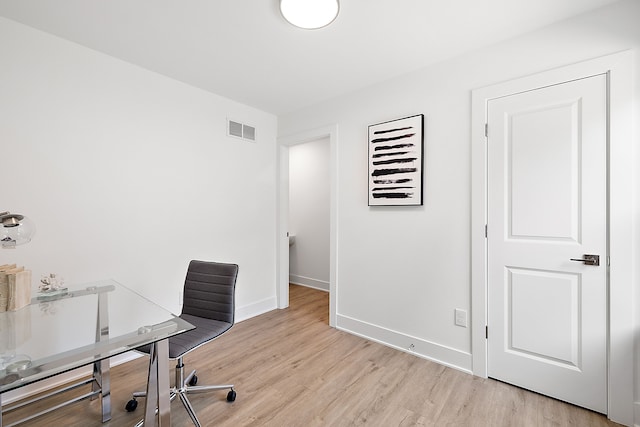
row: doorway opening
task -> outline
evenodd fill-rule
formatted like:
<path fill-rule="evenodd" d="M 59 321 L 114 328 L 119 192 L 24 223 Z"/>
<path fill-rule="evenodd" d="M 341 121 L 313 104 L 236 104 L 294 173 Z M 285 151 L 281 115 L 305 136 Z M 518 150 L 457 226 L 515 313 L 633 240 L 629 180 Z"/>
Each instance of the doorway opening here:
<path fill-rule="evenodd" d="M 336 164 L 337 126 L 333 125 L 303 132 L 278 139 L 278 175 L 279 179 L 278 192 L 278 213 L 277 236 L 278 247 L 277 274 L 277 291 L 278 309 L 289 307 L 290 267 L 290 236 L 298 240 L 297 236 L 291 236 L 290 212 L 291 204 L 289 191 L 290 185 L 290 151 L 293 146 L 321 140 L 328 141 L 328 217 L 328 280 L 311 281 L 304 284 L 319 288 L 327 287 L 329 295 L 329 325 L 335 327 L 336 323 L 337 301 L 337 276 L 336 272 L 337 260 L 337 228 L 336 224 L 337 210 L 337 169 Z"/>
<path fill-rule="evenodd" d="M 289 283 L 329 292 L 329 276 L 330 272 L 329 251 L 330 224 L 329 209 L 330 205 L 329 138 L 324 138 L 296 145 L 289 147 Z"/>

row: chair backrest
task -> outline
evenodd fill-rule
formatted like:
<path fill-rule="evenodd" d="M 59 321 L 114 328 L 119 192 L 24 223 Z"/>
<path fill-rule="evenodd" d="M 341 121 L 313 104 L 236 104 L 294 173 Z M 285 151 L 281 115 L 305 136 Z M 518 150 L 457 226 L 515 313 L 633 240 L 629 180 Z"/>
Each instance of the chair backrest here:
<path fill-rule="evenodd" d="M 192 260 L 189 265 L 184 285 L 182 313 L 205 318 L 227 322 L 233 324 L 235 309 L 235 287 L 238 270 L 238 265 L 221 263 Z"/>

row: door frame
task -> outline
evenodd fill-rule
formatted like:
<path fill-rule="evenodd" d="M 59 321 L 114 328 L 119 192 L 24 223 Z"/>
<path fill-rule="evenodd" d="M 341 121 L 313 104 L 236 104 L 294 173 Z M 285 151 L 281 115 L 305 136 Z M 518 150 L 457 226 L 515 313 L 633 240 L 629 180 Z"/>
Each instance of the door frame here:
<path fill-rule="evenodd" d="M 329 138 L 330 202 L 330 226 L 330 241 L 329 308 L 329 325 L 335 328 L 337 316 L 337 184 L 337 149 L 338 127 L 334 124 L 277 138 L 277 171 L 278 176 L 277 195 L 277 214 L 276 239 L 277 245 L 276 258 L 276 285 L 277 305 L 280 310 L 289 306 L 289 242 L 288 238 L 289 220 L 289 147 L 325 138 Z"/>
<path fill-rule="evenodd" d="M 485 130 L 488 100 L 554 84 L 604 73 L 608 74 L 609 103 L 608 144 L 608 230 L 608 251 L 611 261 L 609 268 L 608 319 L 608 416 L 611 420 L 632 426 L 634 415 L 634 375 L 628 375 L 634 372 L 634 336 L 633 293 L 634 273 L 633 269 L 634 227 L 633 208 L 634 199 L 633 150 L 633 51 L 624 51 L 610 55 L 478 89 L 472 91 L 471 172 L 471 247 L 472 367 L 474 375 L 486 378 L 488 357 L 486 331 L 488 311 L 487 306 L 487 244 L 485 236 L 485 226 L 487 222 L 487 156 Z"/>

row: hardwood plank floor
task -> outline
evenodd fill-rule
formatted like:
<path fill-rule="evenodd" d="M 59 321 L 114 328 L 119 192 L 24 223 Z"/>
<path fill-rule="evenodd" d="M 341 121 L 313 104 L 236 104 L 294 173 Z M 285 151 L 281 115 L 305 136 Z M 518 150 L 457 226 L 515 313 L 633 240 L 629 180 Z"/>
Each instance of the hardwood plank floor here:
<path fill-rule="evenodd" d="M 202 423 L 208 426 L 444 426 L 618 426 L 602 415 L 496 381 L 473 376 L 328 327 L 328 293 L 293 285 L 290 291 L 290 308 L 271 312 L 239 323 L 215 342 L 197 349 L 184 359 L 188 368 L 198 368 L 199 384 L 234 382 L 238 394 L 235 402 L 227 403 L 225 391 L 191 395 L 190 399 Z M 123 410 L 133 391 L 145 389 L 147 357 L 112 368 L 112 420 L 104 424 L 99 422 L 100 401 L 83 401 L 25 424 L 31 426 L 132 426 L 143 414 L 143 402 L 133 414 Z M 192 426 L 191 422 L 178 400 L 172 403 L 172 427 Z M 33 405 L 5 416 L 5 424 L 36 409 Z"/>

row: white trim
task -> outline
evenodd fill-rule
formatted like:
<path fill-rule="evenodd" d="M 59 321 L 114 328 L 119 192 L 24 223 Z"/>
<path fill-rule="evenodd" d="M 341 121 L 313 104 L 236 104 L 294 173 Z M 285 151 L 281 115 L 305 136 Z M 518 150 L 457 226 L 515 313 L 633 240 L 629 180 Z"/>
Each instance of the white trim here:
<path fill-rule="evenodd" d="M 330 283 L 326 281 L 316 279 L 304 276 L 290 274 L 289 279 L 290 283 L 328 292 L 330 291 Z"/>
<path fill-rule="evenodd" d="M 634 224 L 633 213 L 634 188 L 633 173 L 633 91 L 633 51 L 624 51 L 530 76 L 474 90 L 472 94 L 472 145 L 471 149 L 472 205 L 471 243 L 472 253 L 472 338 L 473 374 L 483 377 L 487 377 L 487 345 L 485 337 L 485 328 L 487 316 L 486 269 L 486 240 L 484 236 L 486 220 L 486 145 L 484 130 L 487 100 L 554 83 L 610 72 L 609 199 L 610 218 L 609 225 L 610 254 L 611 258 L 609 289 L 609 404 L 608 415 L 611 420 L 627 425 L 633 425 L 634 409 L 634 376 L 633 255 L 633 227 L 640 224 Z"/>
<path fill-rule="evenodd" d="M 236 307 L 235 314 L 235 323 L 240 322 L 265 313 L 273 310 L 277 308 L 277 304 L 276 297 L 274 296 L 253 303 L 242 307 Z"/>
<path fill-rule="evenodd" d="M 288 284 L 290 268 L 289 261 L 290 252 L 289 243 L 289 153 L 289 147 L 285 145 L 278 145 L 278 156 L 277 171 L 278 175 L 277 198 L 277 211 L 276 216 L 277 220 L 276 235 L 276 284 L 277 306 L 280 310 L 289 307 L 289 289 Z M 284 244 L 286 239 L 287 245 Z"/>
<path fill-rule="evenodd" d="M 471 354 L 452 348 L 375 325 L 342 315 L 338 315 L 337 329 L 371 340 L 392 348 L 409 353 L 464 372 L 471 374 L 472 360 Z"/>
<path fill-rule="evenodd" d="M 337 243 L 338 235 L 337 220 L 338 202 L 338 159 L 337 154 L 338 126 L 334 124 L 278 138 L 278 176 L 279 182 L 278 189 L 277 216 L 278 220 L 277 229 L 277 258 L 276 268 L 278 308 L 286 308 L 289 304 L 288 282 L 289 276 L 288 266 L 289 256 L 289 240 L 286 234 L 288 229 L 288 147 L 290 146 L 329 137 L 330 151 L 329 162 L 330 176 L 330 267 L 329 290 L 330 294 L 329 313 L 329 325 L 335 327 L 338 301 L 337 290 L 338 247 Z"/>

